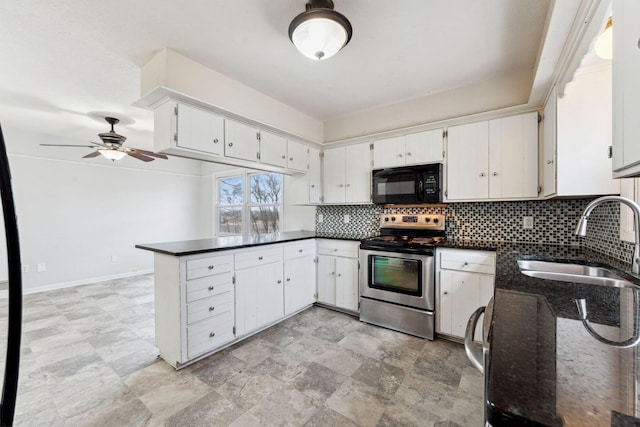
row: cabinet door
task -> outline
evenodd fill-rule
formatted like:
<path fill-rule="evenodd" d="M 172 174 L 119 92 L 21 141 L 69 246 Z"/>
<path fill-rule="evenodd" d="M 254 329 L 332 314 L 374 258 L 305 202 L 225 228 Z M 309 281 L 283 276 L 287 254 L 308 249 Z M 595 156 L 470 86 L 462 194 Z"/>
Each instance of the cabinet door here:
<path fill-rule="evenodd" d="M 335 148 L 324 150 L 323 167 L 323 203 L 345 203 L 345 147 Z M 350 161 L 357 159 L 350 159 Z"/>
<path fill-rule="evenodd" d="M 428 131 L 415 133 L 405 136 L 405 164 L 411 164 L 436 163 L 443 161 L 444 141 L 442 128 Z"/>
<path fill-rule="evenodd" d="M 265 265 L 257 268 L 258 279 L 258 301 L 256 317 L 258 328 L 273 322 L 283 317 L 284 313 L 284 289 L 282 263 L 278 262 Z"/>
<path fill-rule="evenodd" d="M 358 260 L 349 258 L 335 257 L 335 264 L 336 279 L 335 284 L 335 305 L 339 307 L 355 311 L 359 310 L 358 309 L 359 294 L 358 289 Z"/>
<path fill-rule="evenodd" d="M 405 137 L 395 137 L 373 141 L 373 168 L 376 169 L 400 166 L 405 164 Z"/>
<path fill-rule="evenodd" d="M 276 166 L 285 167 L 287 163 L 287 142 L 286 138 L 264 131 L 260 131 L 260 162 Z"/>
<path fill-rule="evenodd" d="M 309 193 L 309 203 L 314 204 L 319 204 L 322 199 L 322 183 L 321 176 L 322 178 L 320 150 L 313 148 L 309 148 L 309 169 L 308 173 Z"/>
<path fill-rule="evenodd" d="M 259 153 L 259 142 L 258 137 L 259 131 L 253 127 L 227 119 L 225 121 L 225 143 L 224 156 L 229 157 L 253 161 L 257 161 Z"/>
<path fill-rule="evenodd" d="M 286 167 L 293 170 L 303 171 L 307 171 L 309 166 L 309 154 L 307 146 L 301 143 L 296 141 L 288 140 L 287 145 L 287 162 Z"/>
<path fill-rule="evenodd" d="M 556 131 L 557 111 L 556 107 L 557 103 L 557 96 L 556 87 L 554 86 L 544 107 L 543 134 L 543 162 L 542 166 L 543 174 L 543 196 L 549 196 L 556 193 Z"/>
<path fill-rule="evenodd" d="M 346 170 L 345 173 L 345 203 L 367 203 L 371 201 L 371 193 L 370 189 L 371 183 L 371 176 L 370 143 L 362 143 L 345 147 L 345 158 L 348 159 L 345 163 Z"/>
<path fill-rule="evenodd" d="M 484 199 L 488 198 L 489 191 L 488 164 L 488 121 L 482 121 L 448 128 L 447 150 L 448 154 L 447 171 L 447 200 L 463 200 Z"/>
<path fill-rule="evenodd" d="M 613 11 L 616 20 L 613 30 L 613 109 L 614 130 L 613 137 L 614 150 L 613 169 L 619 170 L 640 162 L 640 121 L 637 116 L 640 109 L 640 58 L 640 31 L 640 1 L 614 0 L 613 5 Z"/>
<path fill-rule="evenodd" d="M 200 109 L 184 104 L 178 104 L 177 137 L 176 145 L 180 147 L 206 152 L 212 154 L 221 155 L 224 142 L 224 119 Z"/>
<path fill-rule="evenodd" d="M 259 267 L 254 267 L 236 271 L 236 281 L 235 290 L 236 296 L 235 301 L 236 305 L 235 309 L 236 315 L 236 336 L 242 336 L 256 329 L 257 327 L 257 320 L 258 292 L 259 278 L 258 273 Z"/>
<path fill-rule="evenodd" d="M 538 112 L 533 112 L 525 114 L 496 119 L 489 121 L 489 198 L 537 198 L 538 176 Z"/>
<path fill-rule="evenodd" d="M 621 240 L 633 243 L 635 240 L 635 232 L 634 215 L 630 208 L 623 204 L 620 204 L 620 240 Z M 620 179 L 620 195 L 640 203 L 640 178 L 627 178 L 625 179 Z"/>
<path fill-rule="evenodd" d="M 335 257 L 319 255 L 318 257 L 317 274 L 317 298 L 318 302 L 334 305 L 336 304 L 336 284 Z"/>
<path fill-rule="evenodd" d="M 314 276 L 309 273 L 315 271 L 315 265 L 313 256 L 309 256 L 285 261 L 284 288 L 284 314 L 288 315 L 309 305 L 314 302 L 315 284 Z"/>

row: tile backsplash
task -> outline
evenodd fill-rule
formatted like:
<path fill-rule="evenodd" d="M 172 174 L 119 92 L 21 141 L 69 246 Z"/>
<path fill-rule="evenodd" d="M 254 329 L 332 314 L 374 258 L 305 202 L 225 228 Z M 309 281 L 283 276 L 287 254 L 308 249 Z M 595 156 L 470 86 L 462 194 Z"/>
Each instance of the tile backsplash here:
<path fill-rule="evenodd" d="M 386 208 L 374 205 L 348 205 L 318 206 L 316 213 L 316 231 L 321 232 L 366 235 L 379 232 L 380 215 L 384 213 L 410 214 L 421 213 L 436 213 L 445 215 L 447 219 L 447 238 L 494 241 L 523 242 L 542 242 L 554 244 L 585 246 L 609 256 L 627 262 L 631 261 L 632 244 L 619 240 L 619 205 L 615 203 L 602 205 L 595 209 L 589 218 L 587 237 L 583 239 L 574 235 L 574 229 L 584 208 L 591 198 L 585 199 L 499 202 L 453 203 L 439 206 Z M 531 216 L 535 219 L 533 229 L 523 229 L 523 216 Z M 345 224 L 345 215 L 349 216 Z"/>

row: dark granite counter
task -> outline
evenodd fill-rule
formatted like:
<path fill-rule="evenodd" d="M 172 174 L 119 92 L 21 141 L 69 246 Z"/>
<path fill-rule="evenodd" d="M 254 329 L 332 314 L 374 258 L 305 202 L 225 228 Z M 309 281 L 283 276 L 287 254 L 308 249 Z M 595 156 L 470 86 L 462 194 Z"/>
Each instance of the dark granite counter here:
<path fill-rule="evenodd" d="M 526 276 L 521 273 L 517 264 L 517 258 L 556 260 L 570 260 L 597 266 L 607 266 L 635 284 L 640 285 L 640 278 L 626 273 L 627 266 L 578 247 L 534 244 L 517 244 L 499 243 L 497 247 L 496 287 L 491 332 L 489 337 L 491 353 L 485 374 L 487 379 L 486 396 L 488 404 L 487 419 L 493 426 L 515 425 L 586 426 L 599 426 L 640 425 L 640 390 L 637 385 L 640 378 L 640 345 L 622 348 L 607 344 L 595 338 L 582 323 L 575 299 L 585 299 L 590 324 L 596 334 L 609 340 L 619 342 L 640 335 L 639 287 L 616 288 L 540 279 Z"/>
<path fill-rule="evenodd" d="M 180 256 L 242 248 L 316 238 L 322 238 L 358 241 L 371 236 L 367 235 L 340 233 L 317 233 L 314 231 L 294 231 L 288 232 L 256 235 L 254 236 L 232 236 L 195 240 L 142 244 L 135 245 L 136 248 L 162 253 L 175 256 Z"/>

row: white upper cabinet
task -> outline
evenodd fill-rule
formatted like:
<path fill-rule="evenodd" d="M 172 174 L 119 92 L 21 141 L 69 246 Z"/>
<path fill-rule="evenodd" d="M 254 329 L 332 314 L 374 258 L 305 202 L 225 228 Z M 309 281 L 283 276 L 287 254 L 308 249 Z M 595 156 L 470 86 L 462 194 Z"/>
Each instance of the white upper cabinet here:
<path fill-rule="evenodd" d="M 222 155 L 224 140 L 224 120 L 220 117 L 201 109 L 184 104 L 176 105 L 177 111 L 177 127 L 176 132 L 177 138 L 176 142 L 177 146 L 218 155 Z"/>
<path fill-rule="evenodd" d="M 536 198 L 538 193 L 538 116 L 536 112 L 451 127 L 448 129 L 447 200 L 470 200 Z"/>
<path fill-rule="evenodd" d="M 406 165 L 443 162 L 443 129 L 437 129 L 435 130 L 425 131 L 392 138 L 383 139 L 374 141 L 373 158 L 373 169 L 402 166 Z"/>
<path fill-rule="evenodd" d="M 258 161 L 260 148 L 259 143 L 259 130 L 251 126 L 228 119 L 225 122 L 225 143 L 224 156 L 229 157 L 257 162 Z"/>
<path fill-rule="evenodd" d="M 487 120 L 448 128 L 447 150 L 448 154 L 447 171 L 447 200 L 471 200 L 488 198 L 488 158 L 489 154 L 488 147 L 489 130 Z"/>
<path fill-rule="evenodd" d="M 308 181 L 309 193 L 309 204 L 317 204 L 321 203 L 322 197 L 322 167 L 320 154 L 320 150 L 315 148 L 309 147 L 309 159 Z"/>
<path fill-rule="evenodd" d="M 614 24 L 613 29 L 613 169 L 615 177 L 640 176 L 640 120 L 637 115 L 640 110 L 640 57 L 640 2 L 635 0 L 614 0 L 613 5 Z"/>
<path fill-rule="evenodd" d="M 276 166 L 285 167 L 287 166 L 287 139 L 269 132 L 261 131 L 260 134 L 260 162 Z"/>
<path fill-rule="evenodd" d="M 369 203 L 371 198 L 370 193 L 371 170 L 370 165 L 370 143 L 361 143 L 348 146 L 328 149 L 324 151 L 323 166 L 323 203 Z"/>
<path fill-rule="evenodd" d="M 543 140 L 544 154 L 542 159 L 543 181 L 543 196 L 548 197 L 605 195 L 610 194 L 618 194 L 620 190 L 619 181 L 612 178 L 612 161 L 609 157 L 608 153 L 612 137 L 611 94 L 611 67 L 604 66 L 590 69 L 579 70 L 574 79 L 566 88 L 564 97 L 558 99 L 554 88 L 545 107 L 543 125 Z"/>
<path fill-rule="evenodd" d="M 287 143 L 286 168 L 299 171 L 307 171 L 309 168 L 309 153 L 308 148 L 306 145 L 296 141 L 288 140 Z"/>

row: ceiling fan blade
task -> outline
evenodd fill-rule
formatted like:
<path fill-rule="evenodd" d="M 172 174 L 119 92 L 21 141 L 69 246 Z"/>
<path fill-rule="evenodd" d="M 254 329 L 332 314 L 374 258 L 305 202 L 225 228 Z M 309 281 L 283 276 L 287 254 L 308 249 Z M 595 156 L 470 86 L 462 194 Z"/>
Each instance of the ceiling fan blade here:
<path fill-rule="evenodd" d="M 46 146 L 65 147 L 71 147 L 90 148 L 95 148 L 94 146 L 88 145 L 75 145 L 57 144 L 39 144 L 42 146 Z"/>
<path fill-rule="evenodd" d="M 95 152 L 90 153 L 82 157 L 85 158 L 90 158 L 99 156 L 101 153 L 99 151 L 95 151 Z"/>
<path fill-rule="evenodd" d="M 96 146 L 105 147 L 105 145 L 100 143 L 96 143 L 92 141 L 90 141 L 90 143 Z"/>
<path fill-rule="evenodd" d="M 148 162 L 152 161 L 155 159 L 152 157 L 150 157 L 134 151 L 126 151 L 126 154 L 133 157 L 143 161 Z"/>
<path fill-rule="evenodd" d="M 150 156 L 162 159 L 168 159 L 168 158 L 165 154 L 152 152 L 153 151 L 144 150 L 136 148 L 131 148 L 127 149 L 130 151 L 134 151 L 140 153 L 144 155 Z"/>

